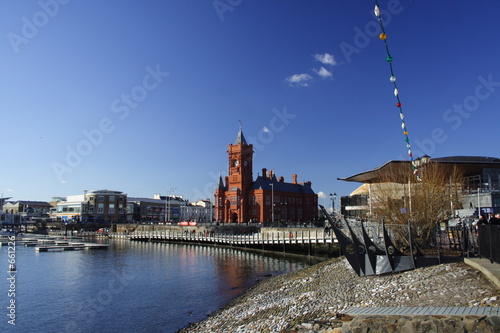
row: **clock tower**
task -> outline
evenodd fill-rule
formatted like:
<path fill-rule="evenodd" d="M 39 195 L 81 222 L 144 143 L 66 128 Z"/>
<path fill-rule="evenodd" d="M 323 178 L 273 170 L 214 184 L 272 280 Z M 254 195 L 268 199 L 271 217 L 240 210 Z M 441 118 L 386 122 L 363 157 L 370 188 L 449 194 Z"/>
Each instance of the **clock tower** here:
<path fill-rule="evenodd" d="M 228 175 L 224 179 L 220 173 L 218 184 L 214 194 L 215 200 L 215 218 L 217 222 L 224 223 L 259 223 L 280 221 L 280 223 L 289 221 L 302 222 L 315 222 L 318 217 L 318 199 L 311 187 L 311 181 L 297 183 L 297 174 L 292 174 L 292 183 L 286 183 L 282 177 L 277 178 L 272 171 L 262 168 L 262 174 L 253 179 L 253 145 L 247 143 L 243 133 L 240 120 L 240 127 L 236 139 L 233 144 L 228 145 Z"/>
<path fill-rule="evenodd" d="M 229 176 L 227 187 L 229 199 L 229 204 L 230 210 L 229 215 L 231 222 L 244 222 L 248 221 L 248 194 L 253 182 L 252 176 L 253 154 L 253 145 L 247 143 L 242 131 L 241 122 L 240 123 L 240 128 L 234 144 L 229 144 L 228 148 Z"/>

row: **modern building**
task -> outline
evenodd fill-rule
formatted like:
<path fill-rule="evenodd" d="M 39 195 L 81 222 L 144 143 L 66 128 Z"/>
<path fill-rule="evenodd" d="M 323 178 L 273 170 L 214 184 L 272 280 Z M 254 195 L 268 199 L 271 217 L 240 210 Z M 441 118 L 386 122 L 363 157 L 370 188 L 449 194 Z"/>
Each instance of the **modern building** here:
<path fill-rule="evenodd" d="M 181 218 L 181 208 L 189 203 L 181 196 L 170 195 L 168 196 L 162 196 L 159 194 L 155 194 L 153 198 L 142 198 L 130 197 L 128 198 L 129 210 L 133 213 L 128 216 L 128 221 L 143 222 L 178 222 Z"/>
<path fill-rule="evenodd" d="M 106 190 L 84 191 L 85 194 L 68 196 L 65 200 L 57 201 L 56 212 L 52 214 L 52 217 L 62 221 L 92 223 L 109 223 L 122 222 L 126 221 L 127 194 L 119 191 Z"/>
<path fill-rule="evenodd" d="M 3 212 L 6 214 L 17 214 L 24 217 L 29 218 L 27 219 L 48 218 L 49 216 L 50 210 L 52 207 L 48 202 L 38 201 L 34 201 L 23 200 L 19 201 L 6 201 L 3 205 Z"/>
<path fill-rule="evenodd" d="M 151 198 L 131 197 L 127 197 L 127 222 L 155 222 L 164 221 L 166 209 L 165 204 L 165 200 Z"/>
<path fill-rule="evenodd" d="M 457 167 L 463 174 L 465 181 L 460 203 L 451 204 L 456 215 L 461 216 L 472 216 L 470 215 L 500 213 L 500 159 L 495 157 L 467 156 L 458 156 L 431 158 L 426 155 L 414 161 L 417 168 L 425 167 L 425 163 L 438 163 L 444 165 Z M 375 197 L 379 189 L 387 184 L 387 179 L 381 179 L 382 175 L 390 174 L 389 170 L 393 171 L 399 168 L 408 168 L 411 161 L 392 160 L 377 168 L 350 176 L 339 180 L 362 183 L 363 184 L 350 195 L 341 198 L 341 213 L 347 218 L 357 218 L 369 216 L 372 205 L 372 197 Z M 394 177 L 391 182 L 400 186 L 401 190 L 399 196 L 403 200 L 407 192 L 408 180 L 400 178 L 401 172 L 393 172 Z"/>
<path fill-rule="evenodd" d="M 215 193 L 215 221 L 225 223 L 268 222 L 314 222 L 318 217 L 318 199 L 309 181 L 301 183 L 297 182 L 297 174 L 292 175 L 292 183 L 285 182 L 283 177 L 277 178 L 272 170 L 262 169 L 262 174 L 253 179 L 253 145 L 247 143 L 241 128 L 234 143 L 228 145 L 229 175 L 223 180 L 221 175 Z"/>
<path fill-rule="evenodd" d="M 155 194 L 154 197 L 156 199 L 163 200 L 166 208 L 165 221 L 174 223 L 182 220 L 181 215 L 181 207 L 188 205 L 189 201 L 181 195 L 171 195 L 163 196 L 159 194 Z"/>

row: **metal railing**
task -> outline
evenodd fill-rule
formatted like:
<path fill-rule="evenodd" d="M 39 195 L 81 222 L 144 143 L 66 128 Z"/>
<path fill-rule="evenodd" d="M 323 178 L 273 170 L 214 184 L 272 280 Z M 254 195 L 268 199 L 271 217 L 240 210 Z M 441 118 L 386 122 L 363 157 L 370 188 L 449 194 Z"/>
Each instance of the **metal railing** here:
<path fill-rule="evenodd" d="M 165 231 L 136 231 L 127 235 L 125 234 L 110 233 L 110 236 L 118 238 L 126 237 L 135 240 L 156 240 L 185 241 L 205 243 L 210 243 L 236 245 L 278 244 L 315 244 L 336 243 L 337 241 L 335 237 L 320 230 L 289 231 L 282 231 L 263 233 L 241 234 L 222 234 L 210 232 L 188 232 L 164 230 Z"/>
<path fill-rule="evenodd" d="M 500 225 L 478 225 L 478 237 L 479 247 L 478 256 L 481 258 L 485 258 L 490 260 L 490 262 L 500 263 Z"/>

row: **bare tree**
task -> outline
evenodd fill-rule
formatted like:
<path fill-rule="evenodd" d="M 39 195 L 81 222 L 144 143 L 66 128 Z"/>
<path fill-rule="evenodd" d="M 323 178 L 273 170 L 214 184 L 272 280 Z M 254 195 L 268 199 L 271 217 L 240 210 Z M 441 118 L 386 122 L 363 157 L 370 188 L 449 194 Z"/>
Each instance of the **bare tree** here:
<path fill-rule="evenodd" d="M 432 230 L 436 225 L 437 221 L 452 218 L 454 210 L 459 208 L 464 179 L 463 174 L 456 165 L 431 162 L 422 165 L 419 169 L 420 180 L 413 174 L 411 164 L 407 163 L 396 164 L 380 173 L 379 184 L 372 186 L 372 211 L 376 219 L 383 220 L 387 223 L 406 225 L 410 219 L 412 227 L 412 236 L 420 248 L 428 248 L 430 243 Z M 401 231 L 401 236 L 406 232 L 403 227 Z M 408 237 L 401 237 L 403 240 Z"/>

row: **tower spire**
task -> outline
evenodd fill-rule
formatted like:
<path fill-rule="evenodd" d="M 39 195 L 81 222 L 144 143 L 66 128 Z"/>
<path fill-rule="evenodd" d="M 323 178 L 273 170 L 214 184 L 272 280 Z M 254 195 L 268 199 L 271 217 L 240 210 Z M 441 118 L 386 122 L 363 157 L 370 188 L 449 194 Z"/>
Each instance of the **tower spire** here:
<path fill-rule="evenodd" d="M 236 139 L 234 143 L 234 145 L 237 145 L 241 143 L 247 145 L 248 145 L 242 131 L 242 122 L 243 121 L 239 120 L 239 131 Z"/>
<path fill-rule="evenodd" d="M 225 189 L 224 183 L 222 178 L 222 174 L 221 169 L 219 173 L 218 189 L 224 191 L 222 190 L 226 190 Z"/>

